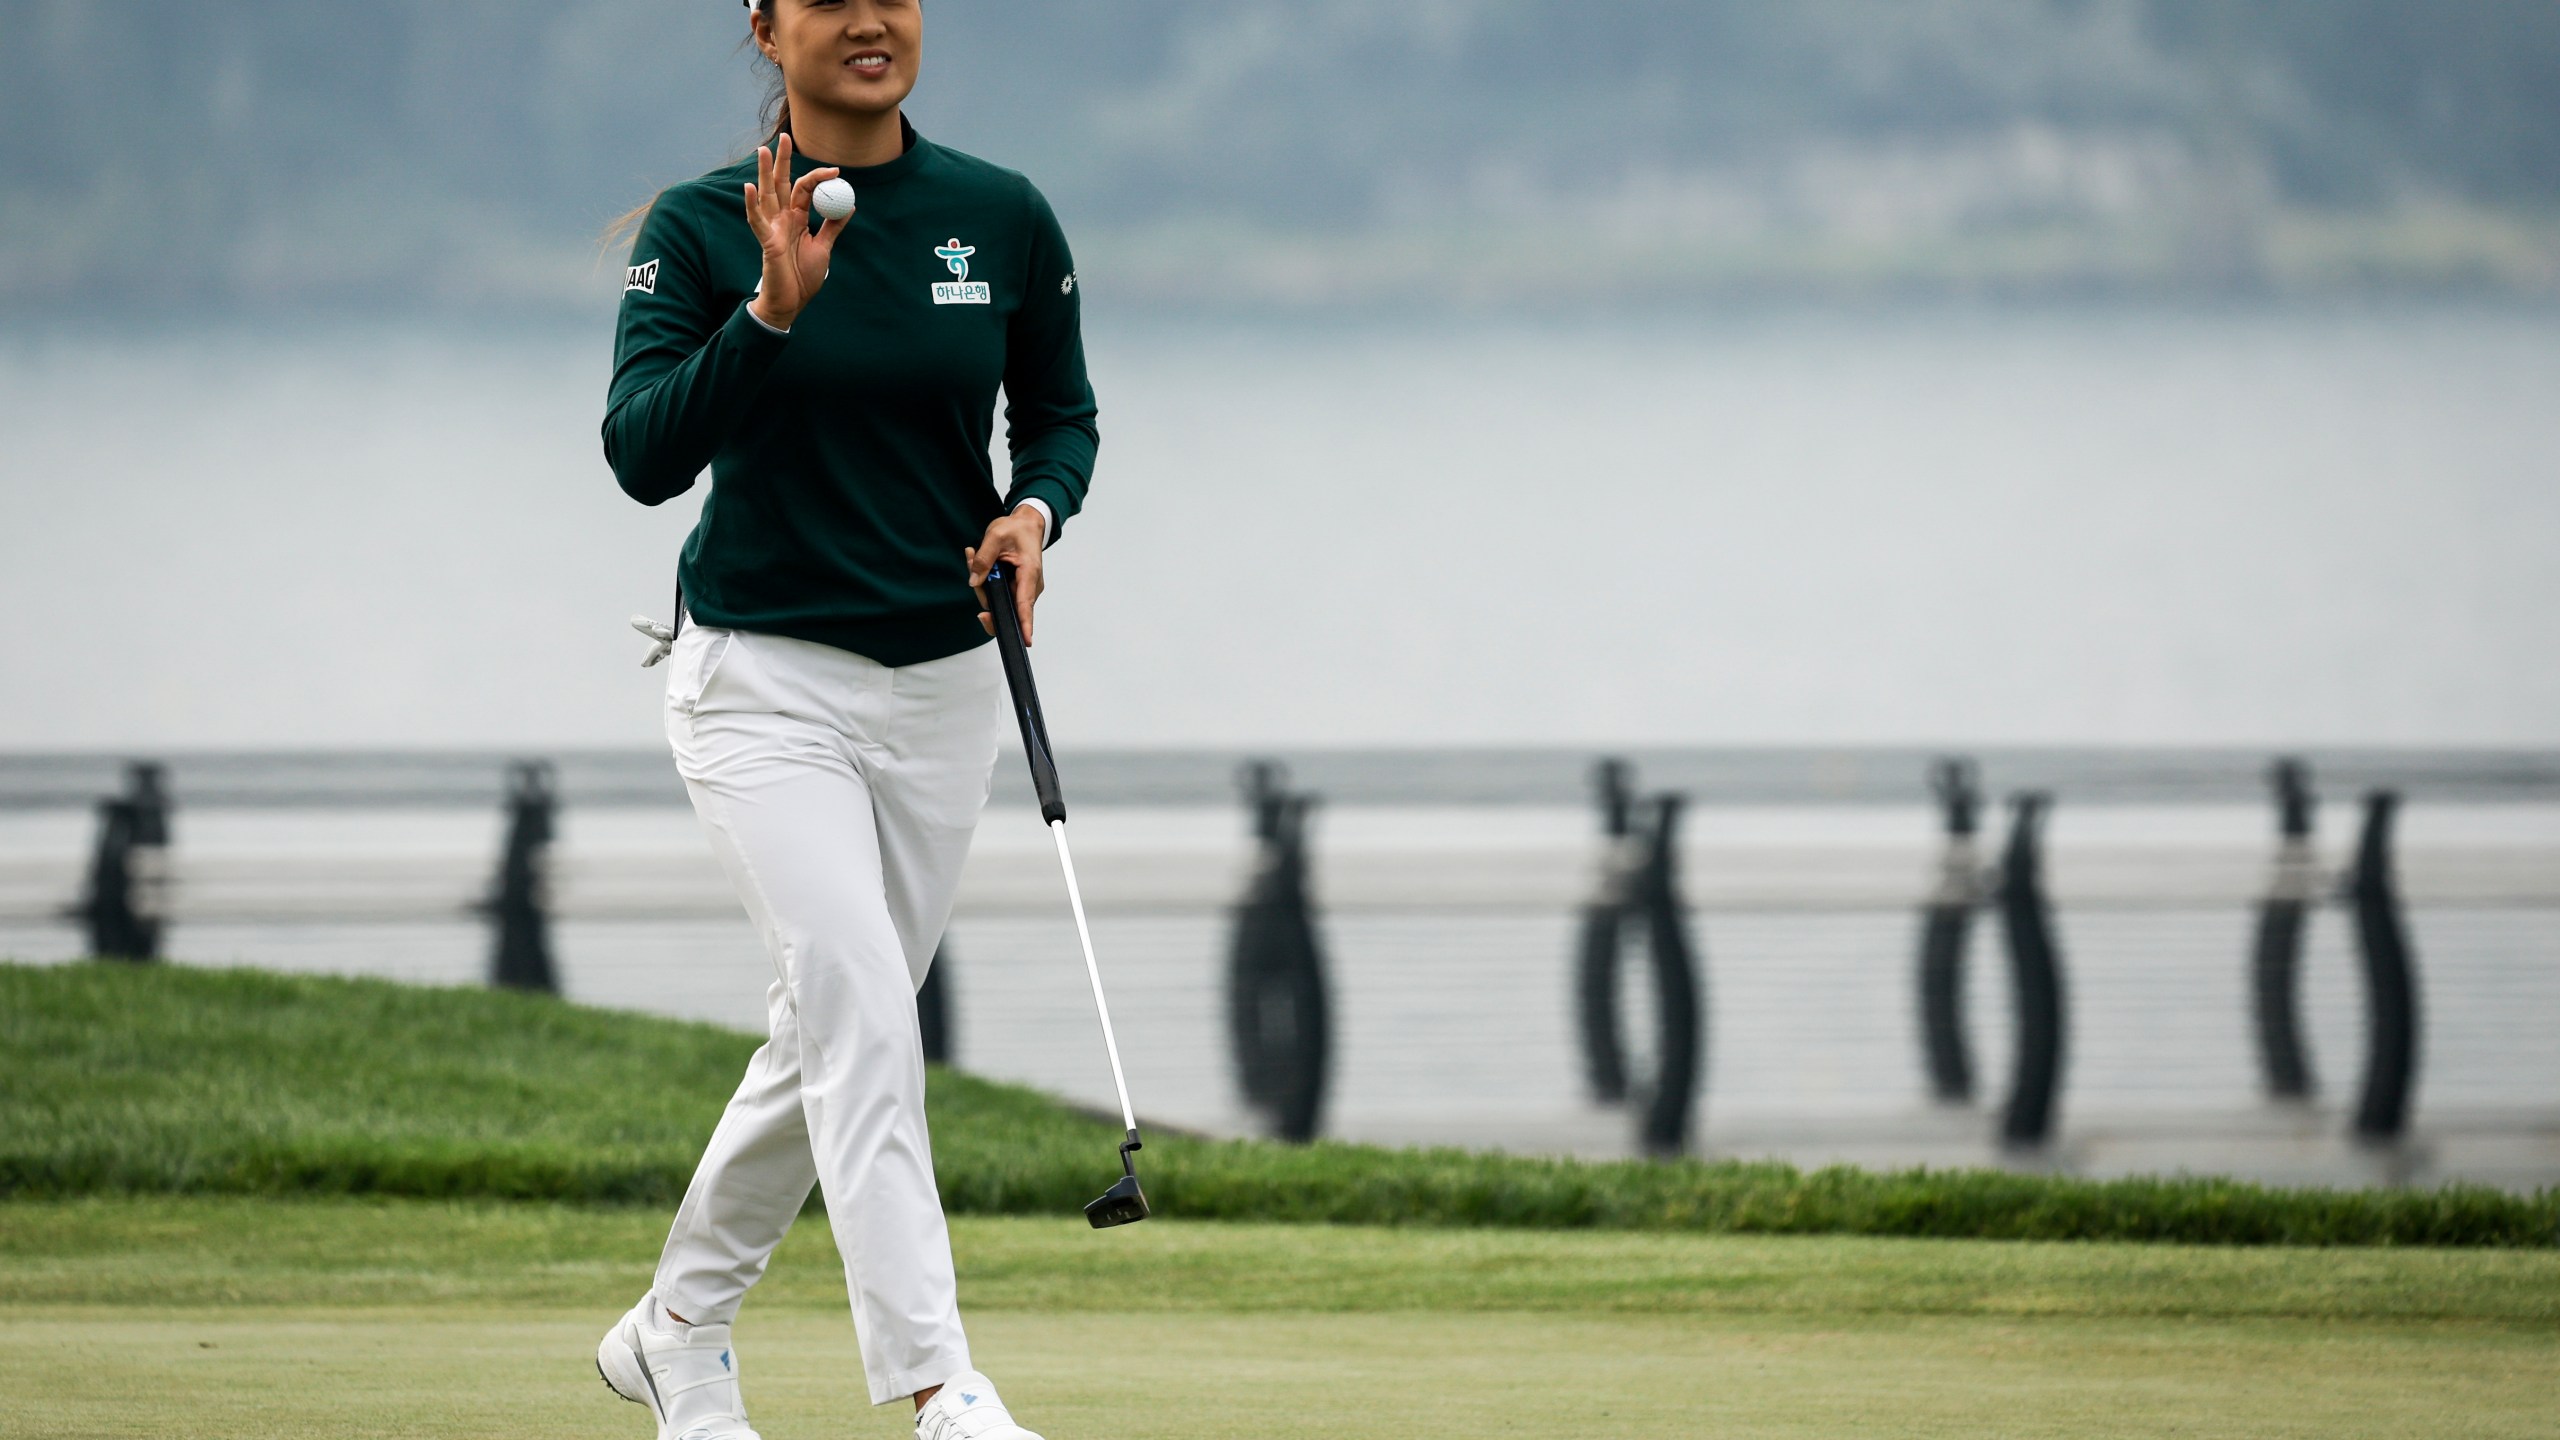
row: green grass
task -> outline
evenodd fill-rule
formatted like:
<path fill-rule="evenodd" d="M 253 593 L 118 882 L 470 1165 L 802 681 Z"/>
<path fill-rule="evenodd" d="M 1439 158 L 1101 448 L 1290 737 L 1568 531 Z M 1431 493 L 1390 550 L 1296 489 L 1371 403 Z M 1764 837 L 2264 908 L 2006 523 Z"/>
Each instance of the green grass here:
<path fill-rule="evenodd" d="M 936 1145 L 974 1351 L 1027 1422 L 1058 1440 L 1239 1440 L 1249 1436 L 1400 1440 L 1516 1435 L 2421 1437 L 2547 1435 L 2560 1376 L 2560 1249 L 2550 1245 L 2551 1197 L 2289 1193 L 2207 1183 L 2094 1185 L 2026 1176 L 1798 1174 L 1775 1165 L 1589 1165 L 1337 1146 L 1151 1141 L 1148 1177 L 1167 1219 L 1094 1233 L 1073 1212 L 1109 1173 L 1112 1129 L 1019 1089 L 935 1075 Z M 672 1200 L 753 1041 L 732 1033 L 516 996 L 244 973 L 102 967 L 0 968 L 0 1355 L 0 1434 L 94 1437 L 644 1436 L 646 1416 L 604 1394 L 588 1365 L 596 1333 L 646 1285 Z M 838 1262 L 821 1216 L 795 1227 L 740 1319 L 738 1349 L 759 1429 L 770 1439 L 908 1432 L 903 1407 L 866 1407 Z M 2339 1246 L 2180 1244 L 2186 1238 L 2432 1239 L 2473 1244 Z M 1878 1238 L 1891 1229 L 2058 1240 Z"/>
<path fill-rule="evenodd" d="M 755 1041 L 735 1032 L 503 993 L 174 967 L 0 967 L 0 1196 L 47 1197 L 124 1194 L 370 1195 L 671 1204 Z M 1145 1151 L 1147 1189 L 1163 1214 L 1203 1219 L 1783 1234 L 1836 1234 L 2257 1244 L 2553 1247 L 2560 1242 L 2560 1191 L 2520 1198 L 2477 1186 L 2418 1191 L 2288 1191 L 2207 1179 L 2094 1181 L 1988 1172 L 1800 1172 L 1786 1165 L 1690 1162 L 1605 1164 L 1327 1144 L 1300 1148 L 1158 1136 Z M 931 1090 L 937 1168 L 947 1207 L 956 1214 L 1071 1215 L 1109 1180 L 1115 1129 L 1024 1090 L 937 1072 Z"/>
<path fill-rule="evenodd" d="M 1099 1234 L 1070 1218 L 957 1216 L 951 1223 L 967 1308 L 1197 1312 L 1584 1311 L 1628 1314 L 2449 1322 L 2560 1332 L 2560 1252 L 2489 1249 L 2236 1247 L 2114 1242 L 2027 1242 L 1298 1225 L 1164 1220 Z M 0 1304 L 536 1307 L 615 1308 L 650 1271 L 669 1217 L 660 1211 L 470 1200 L 146 1196 L 0 1202 Z M 845 1292 L 826 1227 L 815 1216 L 794 1228 L 756 1292 L 757 1307 L 841 1311 Z"/>
<path fill-rule="evenodd" d="M 2560 1382 L 2560 1253 L 2509 1250 L 2256 1248 L 1161 1222 L 1097 1234 L 1073 1218 L 960 1217 L 953 1235 L 973 1347 L 1026 1421 L 1058 1440 L 1321 1436 L 1328 1440 L 1624 1433 L 1672 1436 L 2543 1436 Z M 666 1217 L 633 1209 L 469 1200 L 146 1196 L 0 1202 L 0 1350 L 29 1382 L 0 1386 L 0 1434 L 94 1437 L 640 1436 L 646 1420 L 599 1390 L 587 1365 L 596 1333 L 645 1284 Z M 799 1226 L 740 1317 L 739 1350 L 759 1427 L 769 1439 L 906 1432 L 902 1414 L 864 1407 L 839 1269 L 822 1224 Z"/>
<path fill-rule="evenodd" d="M 2560 1380 L 2547 1336 L 2400 1327 L 1950 1320 L 1926 1323 L 1503 1314 L 1183 1315 L 987 1311 L 969 1321 L 974 1352 L 1024 1422 L 1054 1440 L 1483 1440 L 1487 1437 L 1951 1437 L 2184 1437 L 2188 1440 L 2524 1440 L 2551 1436 L 2550 1399 Z M 26 1382 L 0 1387 L 0 1433 L 58 1440 L 367 1440 L 372 1437 L 538 1440 L 647 1440 L 647 1415 L 601 1390 L 588 1357 L 611 1314 L 365 1310 L 0 1312 L 0 1349 Z M 742 1318 L 737 1348 L 753 1418 L 765 1440 L 911 1435 L 904 1405 L 867 1410 L 848 1321 L 839 1315 L 793 1310 Z"/>

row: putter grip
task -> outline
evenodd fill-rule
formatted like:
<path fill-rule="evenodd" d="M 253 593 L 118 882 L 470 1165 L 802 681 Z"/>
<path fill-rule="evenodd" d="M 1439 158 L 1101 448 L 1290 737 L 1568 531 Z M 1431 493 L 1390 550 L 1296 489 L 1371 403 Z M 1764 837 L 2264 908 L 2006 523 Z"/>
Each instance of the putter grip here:
<path fill-rule="evenodd" d="M 1044 823 L 1063 821 L 1066 811 L 1043 715 L 1022 636 L 1020 618 L 1013 592 L 1011 568 L 1000 562 L 990 568 L 985 585 L 1000 658 Z"/>

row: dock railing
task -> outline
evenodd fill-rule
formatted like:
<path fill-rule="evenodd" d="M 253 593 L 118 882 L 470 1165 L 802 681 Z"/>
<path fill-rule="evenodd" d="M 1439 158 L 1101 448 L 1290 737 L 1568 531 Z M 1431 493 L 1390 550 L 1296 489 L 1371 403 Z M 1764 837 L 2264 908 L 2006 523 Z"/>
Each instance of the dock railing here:
<path fill-rule="evenodd" d="M 2032 1155 L 2055 1142 L 2068 1092 L 2073 1015 L 2060 919 L 2112 910 L 2224 910 L 2255 923 L 2233 965 L 2247 974 L 2245 1018 L 2270 1104 L 2307 1105 L 2320 1089 L 2299 1006 L 2308 917 L 2333 904 L 2351 921 L 2363 990 L 2365 1051 L 2350 1127 L 2359 1142 L 2388 1147 L 2407 1135 L 2423 1057 L 2421 972 L 2408 910 L 2432 905 L 2560 910 L 2560 846 L 2540 841 L 2403 853 L 2395 841 L 2406 794 L 2445 804 L 2560 803 L 2560 757 L 2537 755 L 2139 753 L 1675 752 L 1605 758 L 1594 770 L 1600 825 L 1580 847 L 1369 848 L 1327 842 L 1317 800 L 1360 807 L 1553 804 L 1564 756 L 1376 756 L 1333 752 L 1279 760 L 1185 755 L 1097 757 L 1099 805 L 1202 807 L 1213 759 L 1245 777 L 1245 851 L 1101 844 L 1088 862 L 1087 891 L 1098 914 L 1223 914 L 1227 1039 L 1237 1091 L 1271 1135 L 1302 1141 L 1323 1132 L 1342 1022 L 1325 933 L 1333 918 L 1364 913 L 1576 916 L 1555 999 L 1570 1011 L 1590 1101 L 1625 1113 L 1634 1150 L 1689 1153 L 1703 1136 L 1715 1025 L 1755 1022 L 1708 1008 L 1719 917 L 1897 910 L 1917 917 L 1916 967 L 1905 974 L 1923 1092 L 1955 1111 L 1976 1103 L 1976 1036 L 1964 1006 L 1974 916 L 1995 911 L 2006 959 L 2008 1077 L 1992 1128 L 2001 1146 Z M 585 854 L 559 847 L 562 809 L 682 804 L 658 756 L 574 754 L 545 759 L 445 756 L 0 757 L 0 812 L 93 808 L 86 857 L 0 852 L 0 921 L 75 926 L 87 954 L 148 962 L 190 924 L 480 922 L 487 926 L 490 983 L 556 992 L 552 926 L 562 918 L 705 919 L 738 915 L 735 899 L 705 853 Z M 500 817 L 494 857 L 344 853 L 197 855 L 183 842 L 189 809 L 472 807 Z M 2046 832 L 2060 806 L 2229 804 L 2264 783 L 2275 798 L 2271 849 L 2072 846 L 2055 855 Z M 1683 817 L 1705 808 L 1898 804 L 1934 807 L 1941 832 L 1935 860 L 1916 864 L 1910 847 L 1811 846 L 1785 834 L 1684 836 Z M 1043 914 L 1057 903 L 1046 870 L 983 843 L 963 886 L 961 916 Z M 2363 792 L 2354 846 L 2324 856 L 2315 833 L 2318 781 L 2337 774 Z M 959 1061 L 946 953 L 919 1005 L 929 1055 Z M 2008 834 L 1992 864 L 1979 851 L 1985 774 L 2010 780 Z M 1640 794 L 1636 781 L 1667 774 L 1672 786 Z"/>

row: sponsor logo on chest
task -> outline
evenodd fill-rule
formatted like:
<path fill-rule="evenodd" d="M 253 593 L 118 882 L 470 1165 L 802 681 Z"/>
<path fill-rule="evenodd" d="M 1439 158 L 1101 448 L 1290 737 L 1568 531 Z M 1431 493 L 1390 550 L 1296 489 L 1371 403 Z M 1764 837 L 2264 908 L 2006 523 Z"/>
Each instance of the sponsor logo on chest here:
<path fill-rule="evenodd" d="M 930 286 L 934 305 L 992 305 L 991 287 L 985 282 L 968 280 L 969 260 L 976 252 L 976 247 L 964 245 L 955 236 L 934 251 L 954 278 L 949 281 L 935 282 Z"/>

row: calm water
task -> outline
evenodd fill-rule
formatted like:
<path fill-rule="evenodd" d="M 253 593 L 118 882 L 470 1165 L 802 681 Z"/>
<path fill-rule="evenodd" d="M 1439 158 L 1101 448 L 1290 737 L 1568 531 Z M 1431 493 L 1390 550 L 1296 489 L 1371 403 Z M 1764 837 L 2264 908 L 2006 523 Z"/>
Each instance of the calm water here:
<path fill-rule="evenodd" d="M 1603 326 L 1146 327 L 1092 319 L 1106 439 L 1093 505 L 1057 552 L 1041 656 L 1054 727 L 1067 745 L 1813 743 L 2552 744 L 2560 717 L 2560 316 L 2443 309 L 2343 314 L 1980 313 L 1746 316 Z M 606 335 L 593 332 L 0 337 L 1 747 L 648 744 L 655 710 L 626 615 L 662 611 L 691 500 L 645 511 L 615 492 L 596 452 Z"/>

